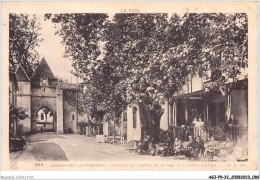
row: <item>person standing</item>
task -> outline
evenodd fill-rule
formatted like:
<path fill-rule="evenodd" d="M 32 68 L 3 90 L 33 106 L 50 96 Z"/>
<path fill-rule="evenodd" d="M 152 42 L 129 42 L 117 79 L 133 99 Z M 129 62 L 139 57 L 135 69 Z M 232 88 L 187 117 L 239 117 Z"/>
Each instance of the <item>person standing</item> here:
<path fill-rule="evenodd" d="M 229 138 L 235 141 L 237 141 L 237 130 L 238 120 L 236 120 L 235 115 L 233 113 L 230 115 L 229 124 Z"/>

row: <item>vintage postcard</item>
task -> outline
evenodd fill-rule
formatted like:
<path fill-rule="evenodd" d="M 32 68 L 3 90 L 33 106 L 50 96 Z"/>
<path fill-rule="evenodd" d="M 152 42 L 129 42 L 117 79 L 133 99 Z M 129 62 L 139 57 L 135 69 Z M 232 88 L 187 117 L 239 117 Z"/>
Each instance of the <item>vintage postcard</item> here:
<path fill-rule="evenodd" d="M 2 123 L 1 135 L 2 149 L 1 160 L 3 170 L 254 170 L 258 169 L 258 59 L 257 2 L 2 2 L 2 80 Z"/>

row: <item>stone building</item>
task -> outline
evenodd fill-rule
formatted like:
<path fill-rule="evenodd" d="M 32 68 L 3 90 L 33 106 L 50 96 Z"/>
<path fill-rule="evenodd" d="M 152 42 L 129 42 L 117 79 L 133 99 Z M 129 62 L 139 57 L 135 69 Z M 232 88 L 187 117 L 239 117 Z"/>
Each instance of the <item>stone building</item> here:
<path fill-rule="evenodd" d="M 26 133 L 42 131 L 50 131 L 60 133 L 77 133 L 77 121 L 83 117 L 78 116 L 77 109 L 77 85 L 69 83 L 61 82 L 54 76 L 46 60 L 43 58 L 38 66 L 35 71 L 34 75 L 30 78 L 26 73 L 22 66 L 19 66 L 16 72 L 17 82 L 18 82 L 17 101 L 17 105 L 21 106 L 27 110 L 29 117 L 21 122 L 23 125 L 23 133 Z"/>

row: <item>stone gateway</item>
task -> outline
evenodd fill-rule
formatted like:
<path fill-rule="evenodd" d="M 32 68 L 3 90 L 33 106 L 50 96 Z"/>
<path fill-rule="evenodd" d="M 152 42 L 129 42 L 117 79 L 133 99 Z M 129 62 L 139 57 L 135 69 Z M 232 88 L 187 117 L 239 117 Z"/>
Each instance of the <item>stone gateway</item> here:
<path fill-rule="evenodd" d="M 62 133 L 77 133 L 77 124 L 78 116 L 76 103 L 77 99 L 77 85 L 75 84 L 62 82 L 57 79 L 53 74 L 46 60 L 43 58 L 40 63 L 36 69 L 34 74 L 31 78 L 26 74 L 25 70 L 21 66 L 17 69 L 16 74 L 18 83 L 17 100 L 17 105 L 22 106 L 26 111 L 29 117 L 21 122 L 22 124 L 22 132 L 25 134 L 33 132 L 49 131 L 53 132 Z"/>

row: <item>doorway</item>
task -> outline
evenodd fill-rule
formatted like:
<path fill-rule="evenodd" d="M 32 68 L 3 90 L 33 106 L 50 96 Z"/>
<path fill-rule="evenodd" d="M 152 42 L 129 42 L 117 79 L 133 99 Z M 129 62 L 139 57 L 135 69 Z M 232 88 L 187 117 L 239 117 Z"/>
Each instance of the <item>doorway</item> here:
<path fill-rule="evenodd" d="M 53 132 L 55 131 L 54 124 L 54 115 L 50 108 L 46 107 L 43 107 L 39 109 L 36 113 L 36 130 L 39 132 L 43 132 L 41 131 L 48 132 Z"/>

